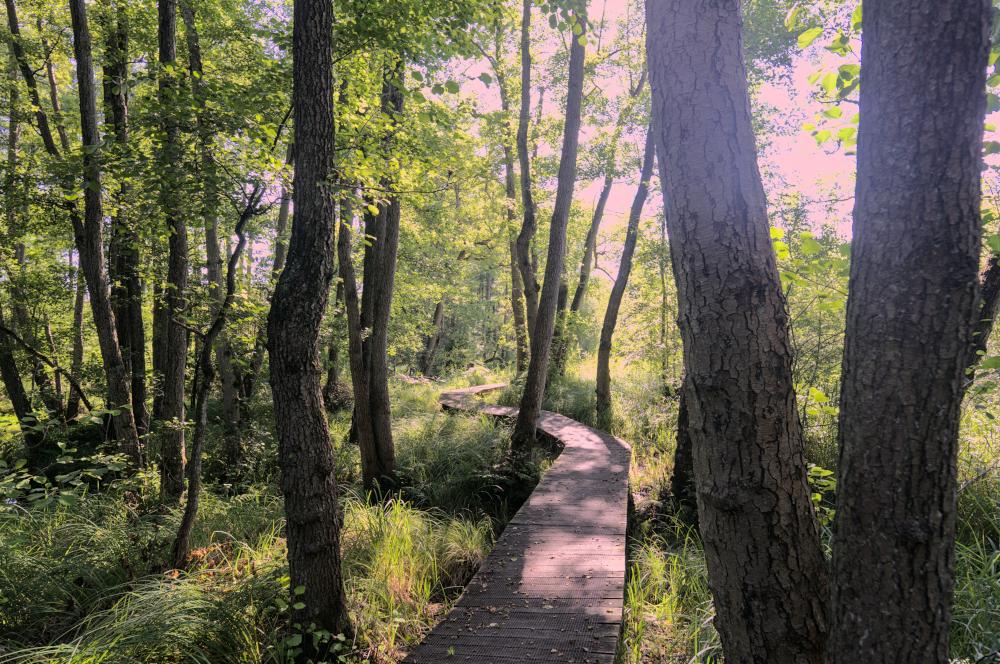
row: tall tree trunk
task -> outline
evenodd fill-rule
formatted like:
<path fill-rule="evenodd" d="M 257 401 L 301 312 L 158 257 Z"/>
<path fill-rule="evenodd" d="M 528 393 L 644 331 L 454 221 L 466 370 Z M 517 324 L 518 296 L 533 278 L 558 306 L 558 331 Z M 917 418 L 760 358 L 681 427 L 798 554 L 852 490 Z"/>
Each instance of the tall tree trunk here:
<path fill-rule="evenodd" d="M 82 373 L 84 352 L 83 325 L 83 320 L 86 292 L 86 284 L 80 267 L 74 271 L 74 301 L 72 325 L 73 338 L 71 355 L 70 372 L 74 379 L 79 381 Z M 67 420 L 74 420 L 79 414 L 82 394 L 71 387 L 67 400 L 66 413 Z"/>
<path fill-rule="evenodd" d="M 646 5 L 654 135 L 662 178 L 674 274 L 679 294 L 679 323 L 685 350 L 685 398 L 689 413 L 700 522 L 718 628 L 727 661 L 745 664 L 820 664 L 826 633 L 827 571 L 812 507 L 793 388 L 786 308 L 770 240 L 765 196 L 757 165 L 742 48 L 740 5 L 736 0 L 650 0 Z"/>
<path fill-rule="evenodd" d="M 980 239 L 980 176 L 991 3 L 985 0 L 959 2 L 883 0 L 864 5 L 857 188 L 839 422 L 840 456 L 833 569 L 834 579 L 830 650 L 832 662 L 948 662 L 954 556 L 958 431 L 964 371 L 977 316 Z M 928 53 L 947 54 L 942 58 L 927 58 Z"/>
<path fill-rule="evenodd" d="M 142 311 L 142 286 L 139 274 L 139 240 L 136 225 L 127 213 L 131 192 L 128 176 L 119 169 L 119 188 L 115 195 L 115 208 L 112 215 L 109 264 L 112 304 L 115 315 L 120 347 L 130 375 L 132 406 L 138 434 L 143 435 L 148 431 L 149 417 L 146 404 L 147 394 L 146 386 L 145 329 Z M 125 157 L 129 139 L 128 111 L 129 93 L 129 28 L 125 11 L 115 1 L 111 13 L 105 17 L 106 49 L 103 70 L 103 94 L 105 119 L 114 138 L 111 147 L 117 162 Z"/>
<path fill-rule="evenodd" d="M 565 125 L 556 196 L 551 224 L 544 283 L 534 328 L 531 332 L 531 355 L 518 415 L 512 437 L 512 454 L 516 462 L 529 456 L 535 436 L 536 422 L 540 412 L 546 383 L 550 348 L 555 326 L 558 292 L 561 284 L 566 242 L 566 233 L 576 177 L 584 72 L 585 47 L 582 41 L 585 37 L 587 26 L 586 3 L 576 2 L 571 17 L 583 32 L 571 38 Z"/>
<path fill-rule="evenodd" d="M 158 96 L 160 107 L 163 141 L 160 152 L 160 205 L 166 218 L 169 233 L 166 283 L 163 294 L 165 306 L 163 325 L 166 337 L 163 347 L 161 374 L 161 416 L 165 421 L 161 435 L 161 458 L 160 462 L 161 500 L 166 503 L 177 503 L 184 489 L 185 439 L 185 373 L 188 350 L 188 332 L 182 321 L 185 314 L 188 273 L 187 227 L 179 204 L 181 193 L 181 159 L 180 130 L 176 115 L 179 102 L 176 67 L 176 26 L 177 0 L 158 0 L 158 58 L 160 66 Z"/>
<path fill-rule="evenodd" d="M 516 240 L 516 252 L 526 306 L 528 334 L 533 339 L 538 309 L 539 289 L 534 265 L 531 259 L 531 245 L 537 229 L 536 211 L 532 191 L 531 156 L 529 152 L 529 132 L 531 85 L 531 63 L 530 36 L 532 0 L 523 0 L 520 50 L 521 70 L 521 95 L 516 142 L 519 162 L 523 217 L 522 225 Z"/>
<path fill-rule="evenodd" d="M 333 634 L 349 631 L 340 560 L 340 521 L 334 460 L 321 391 L 321 368 L 319 360 L 319 335 L 334 269 L 335 202 L 329 184 L 335 147 L 332 68 L 333 8 L 331 0 L 296 0 L 293 12 L 293 93 L 295 134 L 294 217 L 287 264 L 277 283 L 268 322 L 268 346 L 285 509 L 293 624 L 314 625 Z M 303 642 L 309 651 L 312 641 L 308 638 Z"/>
<path fill-rule="evenodd" d="M 443 300 L 439 300 L 436 304 L 432 318 L 432 331 L 425 338 L 425 347 L 421 359 L 421 373 L 428 377 L 432 375 L 434 361 L 441 336 L 444 322 L 444 304 Z"/>
<path fill-rule="evenodd" d="M 491 57 L 484 49 L 484 53 L 491 64 L 498 85 L 504 122 L 503 152 L 505 185 L 505 203 L 508 232 L 513 232 L 517 224 L 517 186 L 514 165 L 514 149 L 509 142 L 512 131 L 510 120 L 511 105 L 507 78 L 501 64 L 502 54 L 502 28 L 499 23 L 495 27 L 495 50 Z M 511 303 L 516 346 L 515 367 L 516 372 L 519 376 L 526 370 L 528 358 L 528 337 L 523 280 L 520 272 L 516 238 L 516 234 L 510 241 Z"/>
<path fill-rule="evenodd" d="M 614 184 L 613 172 L 608 172 L 606 176 L 593 213 L 591 224 L 585 239 L 583 256 L 581 262 L 578 281 L 569 310 L 574 313 L 579 312 L 584 299 L 596 256 L 597 242 L 600 227 L 609 197 Z"/>
<path fill-rule="evenodd" d="M 102 204 L 100 150 L 101 140 L 97 126 L 96 85 L 93 68 L 91 40 L 87 21 L 85 0 L 70 0 L 70 6 L 74 36 L 74 52 L 77 68 L 83 148 L 83 163 L 85 214 L 83 221 L 73 214 L 75 240 L 82 269 L 86 280 L 107 382 L 108 407 L 118 412 L 112 419 L 113 436 L 120 442 L 123 451 L 137 464 L 140 460 L 140 450 L 137 432 L 132 412 L 129 379 L 121 353 L 111 304 L 108 276 L 104 253 L 103 230 L 104 217 Z"/>
<path fill-rule="evenodd" d="M 343 280 L 338 280 L 335 293 L 333 322 L 328 346 L 326 379 L 323 389 L 324 402 L 326 409 L 330 412 L 337 412 L 343 409 L 349 401 L 345 392 L 342 388 L 340 376 L 341 376 L 340 348 L 343 338 L 343 331 L 347 325 L 346 314 L 343 306 L 345 289 Z M 346 208 L 342 204 L 341 211 Z"/>
<path fill-rule="evenodd" d="M 359 379 L 368 384 L 360 387 L 353 377 L 356 360 L 352 360 L 352 378 L 355 390 L 355 430 L 361 453 L 363 481 L 366 489 L 390 488 L 395 480 L 395 457 L 391 426 L 387 357 L 388 332 L 399 238 L 400 202 L 397 194 L 389 194 L 388 201 L 379 203 L 377 214 L 365 214 L 366 233 L 371 239 L 365 250 L 363 273 L 364 281 L 357 327 L 353 323 L 349 310 L 349 335 L 363 338 L 360 344 L 363 366 Z M 400 79 L 403 65 L 399 61 L 392 71 L 386 70 L 381 99 L 382 112 L 392 119 L 394 127 L 398 124 L 403 108 L 403 96 L 390 78 Z M 395 131 L 393 127 L 383 141 L 384 148 L 389 151 Z M 383 189 L 389 190 L 397 185 L 391 178 L 383 178 Z M 345 278 L 345 303 L 351 299 L 351 287 Z M 371 424 L 363 426 L 359 422 L 366 412 Z M 362 393 L 367 393 L 367 404 L 360 404 Z M 342 249 L 339 257 L 343 262 L 345 253 Z"/>
<path fill-rule="evenodd" d="M 512 308 L 516 350 L 515 361 L 515 370 L 517 375 L 521 375 L 527 369 L 528 359 L 528 338 L 523 286 L 518 266 L 518 256 L 516 242 L 513 238 L 509 243 L 511 283 L 511 304 Z"/>
<path fill-rule="evenodd" d="M 205 88 L 200 42 L 193 0 L 181 0 L 180 8 L 185 30 L 189 68 L 192 75 L 192 86 L 196 107 L 196 119 L 201 166 L 200 179 L 202 187 L 202 214 L 205 236 L 207 276 L 213 298 L 220 309 L 227 296 L 226 278 L 223 274 L 223 261 L 219 240 L 218 185 L 214 153 L 213 129 L 207 117 L 208 92 Z M 239 402 L 239 387 L 232 361 L 232 352 L 224 324 L 216 336 L 214 350 L 221 387 L 224 430 L 224 454 L 227 467 L 235 472 L 242 459 L 241 428 L 241 410 Z"/>
<path fill-rule="evenodd" d="M 598 350 L 596 389 L 598 417 L 607 422 L 611 414 L 611 387 L 610 360 L 613 336 L 616 328 L 619 313 L 630 276 L 642 212 L 648 193 L 654 163 L 655 143 L 651 128 L 647 133 L 639 183 L 630 211 L 622 254 L 617 275 L 609 299 L 602 326 Z"/>

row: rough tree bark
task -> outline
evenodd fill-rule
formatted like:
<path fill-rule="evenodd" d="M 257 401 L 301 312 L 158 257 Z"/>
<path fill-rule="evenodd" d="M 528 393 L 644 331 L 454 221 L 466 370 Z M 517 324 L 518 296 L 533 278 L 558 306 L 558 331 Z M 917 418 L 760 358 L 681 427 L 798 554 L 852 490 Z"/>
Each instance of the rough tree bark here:
<path fill-rule="evenodd" d="M 118 412 L 111 420 L 113 437 L 119 441 L 123 451 L 136 463 L 140 462 L 140 447 L 131 405 L 129 378 L 120 350 L 114 315 L 112 310 L 108 276 L 105 258 L 102 226 L 104 221 L 101 186 L 101 140 L 97 123 L 96 88 L 92 57 L 92 47 L 84 0 L 71 0 L 70 6 L 74 38 L 74 52 L 77 68 L 82 136 L 85 215 L 81 221 L 73 205 L 70 209 L 74 227 L 74 234 L 81 267 L 86 280 L 107 383 L 108 407 Z M 50 134 L 43 142 L 53 143 Z M 7 0 L 11 10 L 13 2 Z"/>
<path fill-rule="evenodd" d="M 128 177 L 122 172 L 119 189 L 114 195 L 115 203 L 111 226 L 111 236 L 109 248 L 109 273 L 112 300 L 121 351 L 130 375 L 133 412 L 138 433 L 142 435 L 147 432 L 149 417 L 146 404 L 146 340 L 142 309 L 142 285 L 139 274 L 139 240 L 136 225 L 127 213 L 131 191 Z M 115 158 L 121 159 L 125 154 L 129 139 L 128 111 L 129 93 L 129 28 L 125 11 L 115 2 L 109 15 L 105 17 L 106 52 L 103 67 L 103 97 L 105 120 L 114 139 L 110 146 Z"/>
<path fill-rule="evenodd" d="M 295 136 L 294 201 L 295 212 L 286 267 L 277 282 L 268 321 L 268 349 L 287 525 L 286 530 L 291 590 L 303 589 L 302 594 L 293 594 L 291 622 L 316 626 L 336 634 L 349 631 L 340 560 L 340 521 L 334 460 L 321 391 L 321 368 L 319 358 L 319 336 L 333 274 L 335 196 L 328 186 L 335 147 L 332 66 L 333 8 L 331 0 L 295 0 L 293 14 L 293 92 Z M 310 647 L 313 641 L 307 637 L 302 643 Z"/>
<path fill-rule="evenodd" d="M 611 388 L 610 359 L 613 337 L 616 327 L 620 309 L 630 276 L 642 212 L 647 197 L 654 164 L 655 144 L 652 131 L 648 129 L 640 173 L 640 181 L 630 210 L 625 239 L 618 271 L 609 299 L 602 325 L 598 350 L 596 389 L 598 417 L 606 422 L 611 413 Z"/>
<path fill-rule="evenodd" d="M 811 502 L 793 388 L 787 314 L 769 234 L 765 195 L 758 170 L 742 51 L 740 4 L 737 0 L 647 0 L 647 45 L 653 104 L 653 128 L 665 201 L 674 274 L 679 294 L 679 324 L 685 351 L 686 377 L 684 387 L 690 421 L 699 514 L 718 629 L 727 661 L 766 664 L 820 664 L 826 633 L 827 572 Z"/>
<path fill-rule="evenodd" d="M 958 429 L 967 355 L 976 325 L 980 250 L 980 175 L 991 8 L 989 0 L 882 0 L 864 4 L 857 186 L 840 406 L 838 492 L 834 545 L 831 661 L 837 664 L 860 662 L 949 662 L 948 643 L 953 585 Z"/>
<path fill-rule="evenodd" d="M 536 210 L 532 193 L 531 156 L 529 152 L 529 135 L 531 80 L 530 24 L 533 0 L 523 0 L 522 11 L 520 53 L 521 67 L 521 93 L 516 143 L 519 162 L 523 217 L 522 225 L 516 240 L 516 253 L 526 307 L 528 335 L 533 339 L 536 322 L 540 289 L 537 280 L 535 266 L 531 259 L 531 244 L 537 229 Z"/>
<path fill-rule="evenodd" d="M 176 48 L 176 26 L 177 0 L 158 0 L 158 51 L 159 71 L 158 98 L 161 116 L 160 121 L 163 137 L 160 149 L 160 206 L 165 216 L 169 233 L 166 282 L 163 293 L 164 305 L 162 330 L 166 335 L 162 347 L 162 365 L 157 368 L 161 374 L 161 392 L 157 416 L 164 421 L 161 436 L 161 458 L 160 462 L 161 498 L 164 503 L 177 503 L 184 489 L 185 439 L 185 373 L 188 350 L 188 332 L 182 321 L 185 314 L 188 273 L 187 225 L 180 206 L 180 128 L 176 116 L 177 95 Z"/>
<path fill-rule="evenodd" d="M 572 15 L 582 30 L 581 34 L 571 39 L 565 124 L 556 195 L 551 223 L 544 283 L 534 327 L 531 331 L 531 354 L 519 411 L 512 436 L 511 451 L 515 461 L 529 457 L 534 440 L 536 425 L 544 394 L 551 343 L 555 327 L 558 292 L 561 284 L 566 241 L 566 232 L 576 177 L 584 72 L 585 47 L 582 42 L 587 30 L 586 3 L 574 3 Z"/>

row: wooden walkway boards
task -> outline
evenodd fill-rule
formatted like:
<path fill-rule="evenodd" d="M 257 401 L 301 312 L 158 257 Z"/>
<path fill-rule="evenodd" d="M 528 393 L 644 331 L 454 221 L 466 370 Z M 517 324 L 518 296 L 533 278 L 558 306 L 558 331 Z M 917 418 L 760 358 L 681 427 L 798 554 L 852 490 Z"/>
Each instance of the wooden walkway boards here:
<path fill-rule="evenodd" d="M 565 448 L 539 482 L 532 494 L 513 518 L 451 612 L 404 661 L 412 664 L 545 662 L 610 663 L 614 661 L 622 615 L 626 562 L 626 533 L 630 447 L 620 439 L 560 415 L 543 410 L 537 428 L 562 442 Z M 481 405 L 476 398 L 477 394 L 506 387 L 499 383 L 442 393 L 441 402 L 445 409 L 477 411 L 502 418 L 515 418 L 517 408 Z"/>

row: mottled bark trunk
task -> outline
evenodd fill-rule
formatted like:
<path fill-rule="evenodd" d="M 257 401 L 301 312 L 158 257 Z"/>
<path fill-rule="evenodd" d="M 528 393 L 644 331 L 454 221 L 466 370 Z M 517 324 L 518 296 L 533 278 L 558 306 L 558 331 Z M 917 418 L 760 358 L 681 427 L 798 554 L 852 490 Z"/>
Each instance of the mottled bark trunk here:
<path fill-rule="evenodd" d="M 617 275 L 610 296 L 603 321 L 598 349 L 596 391 L 598 417 L 605 421 L 609 420 L 611 413 L 611 387 L 610 360 L 613 337 L 616 327 L 620 309 L 631 272 L 633 259 L 638 237 L 639 224 L 648 193 L 654 163 L 655 143 L 651 128 L 647 133 L 638 187 L 630 211 L 622 254 Z"/>
<path fill-rule="evenodd" d="M 566 242 L 566 231 L 576 178 L 584 71 L 585 47 L 581 41 L 587 31 L 586 4 L 575 3 L 572 16 L 583 31 L 571 40 L 564 136 L 558 175 L 557 189 L 551 225 L 544 283 L 534 328 L 531 332 L 531 355 L 518 415 L 512 436 L 511 451 L 516 463 L 529 456 L 535 436 L 536 421 L 539 415 L 544 394 L 552 338 L 555 328 L 558 293 L 561 284 Z"/>
<path fill-rule="evenodd" d="M 565 279 L 561 279 L 557 296 L 556 319 L 551 344 L 551 357 L 548 370 L 549 375 L 548 379 L 550 383 L 553 379 L 563 375 L 568 347 L 567 338 L 567 320 L 568 316 L 567 305 L 569 299 L 568 286 Z"/>
<path fill-rule="evenodd" d="M 137 432 L 131 408 L 131 393 L 128 374 L 121 353 L 111 304 L 109 284 L 104 252 L 103 231 L 104 216 L 102 203 L 100 149 L 101 140 L 97 124 L 96 85 L 92 61 L 92 46 L 86 14 L 85 0 L 71 0 L 70 5 L 74 36 L 74 52 L 77 68 L 83 148 L 83 164 L 85 215 L 81 221 L 77 215 L 73 215 L 75 240 L 79 255 L 81 267 L 87 282 L 92 312 L 106 376 L 109 408 L 118 410 L 118 414 L 112 417 L 112 434 L 119 441 L 123 451 L 136 463 L 140 462 L 140 450 Z"/>
<path fill-rule="evenodd" d="M 521 94 L 516 142 L 519 164 L 523 219 L 516 241 L 516 252 L 526 307 L 528 333 L 533 339 L 536 322 L 540 289 L 537 280 L 535 266 L 532 261 L 531 246 L 537 227 L 536 212 L 532 191 L 531 156 L 529 152 L 529 138 L 531 75 L 530 28 L 531 24 L 532 0 L 523 0 L 520 49 L 521 73 Z"/>
<path fill-rule="evenodd" d="M 942 2 L 938 0 L 884 0 L 867 3 L 864 10 L 857 183 L 840 407 L 838 493 L 834 544 L 831 661 L 837 664 L 860 662 L 948 662 L 954 557 L 958 431 L 964 372 L 977 314 L 980 240 L 980 175 L 991 8 L 989 0 Z"/>
<path fill-rule="evenodd" d="M 145 330 L 142 311 L 142 286 L 139 275 L 139 239 L 136 225 L 127 212 L 132 191 L 127 173 L 119 172 L 119 190 L 114 194 L 115 204 L 111 219 L 111 238 L 109 248 L 109 274 L 112 302 L 122 355 L 130 375 L 132 406 L 138 434 L 142 435 L 147 432 L 149 419 L 146 403 L 147 395 L 146 387 Z M 114 138 L 108 145 L 116 158 L 121 159 L 125 156 L 129 139 L 128 113 L 129 91 L 129 62 L 128 52 L 129 32 L 126 12 L 115 2 L 112 14 L 106 17 L 106 52 L 103 69 L 103 94 L 105 121 L 109 126 L 109 132 Z"/>
<path fill-rule="evenodd" d="M 735 0 L 649 0 L 646 5 L 648 58 L 652 88 L 653 129 L 662 177 L 674 274 L 679 294 L 679 323 L 685 350 L 686 377 L 684 386 L 693 450 L 699 516 L 718 628 L 727 661 L 743 664 L 821 664 L 826 633 L 827 570 L 812 506 L 793 387 L 786 307 L 770 242 L 765 196 L 757 165 L 742 47 L 740 4 Z"/>
<path fill-rule="evenodd" d="M 322 372 L 319 360 L 319 336 L 334 270 L 335 202 L 329 185 L 335 148 L 332 67 L 333 9 L 331 0 L 297 0 L 294 4 L 293 27 L 293 93 L 296 154 L 294 173 L 294 217 L 287 264 L 277 283 L 268 321 L 268 347 L 285 508 L 292 610 L 291 621 L 337 634 L 349 631 L 340 561 L 340 521 L 334 460 L 321 391 Z M 309 657 L 312 641 L 307 637 L 303 642 Z"/>
<path fill-rule="evenodd" d="M 160 66 L 158 91 L 163 139 L 159 157 L 160 165 L 159 199 L 169 232 L 166 283 L 164 287 L 165 318 L 164 325 L 166 338 L 163 346 L 160 415 L 165 421 L 161 433 L 161 457 L 160 464 L 161 498 L 165 503 L 177 503 L 184 489 L 185 439 L 185 373 L 188 350 L 188 332 L 182 322 L 185 315 L 188 269 L 187 226 L 179 203 L 182 193 L 180 163 L 181 159 L 180 128 L 177 119 L 178 91 L 176 67 L 176 26 L 177 0 L 158 0 L 158 61 Z"/>

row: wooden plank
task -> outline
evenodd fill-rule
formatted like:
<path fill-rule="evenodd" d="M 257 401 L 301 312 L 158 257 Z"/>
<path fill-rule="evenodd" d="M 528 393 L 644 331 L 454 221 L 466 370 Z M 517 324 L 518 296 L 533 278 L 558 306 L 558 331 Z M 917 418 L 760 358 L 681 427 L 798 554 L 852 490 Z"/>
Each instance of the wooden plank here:
<path fill-rule="evenodd" d="M 508 664 L 515 662 L 574 662 L 600 664 L 613 662 L 619 634 L 625 583 L 625 536 L 627 523 L 629 446 L 622 440 L 557 414 L 543 411 L 538 421 L 538 429 L 560 442 L 563 450 L 506 529 L 452 610 L 405 659 L 412 664 L 445 661 Z M 495 417 L 515 418 L 517 408 L 481 405 L 476 396 L 506 386 L 499 383 L 445 392 L 440 399 L 445 409 L 479 412 Z"/>

